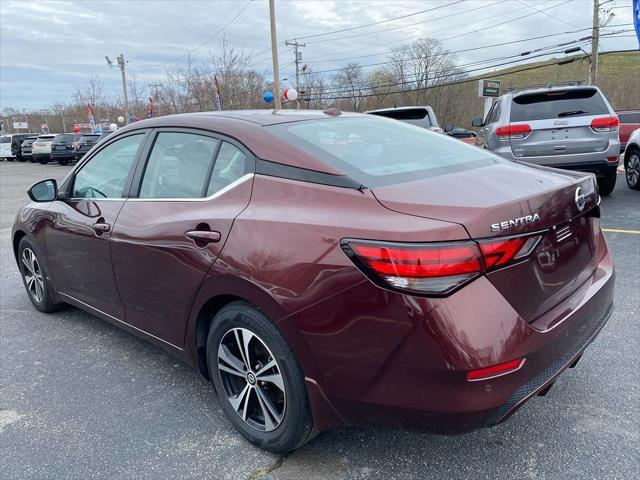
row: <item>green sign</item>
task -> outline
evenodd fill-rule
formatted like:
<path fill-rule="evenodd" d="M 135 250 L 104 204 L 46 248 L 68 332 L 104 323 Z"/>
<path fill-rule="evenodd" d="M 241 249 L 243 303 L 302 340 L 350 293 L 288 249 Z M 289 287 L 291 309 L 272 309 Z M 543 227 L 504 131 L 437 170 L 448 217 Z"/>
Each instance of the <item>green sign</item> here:
<path fill-rule="evenodd" d="M 500 80 L 490 80 L 484 79 L 479 81 L 478 97 L 500 97 L 500 88 L 501 84 Z"/>

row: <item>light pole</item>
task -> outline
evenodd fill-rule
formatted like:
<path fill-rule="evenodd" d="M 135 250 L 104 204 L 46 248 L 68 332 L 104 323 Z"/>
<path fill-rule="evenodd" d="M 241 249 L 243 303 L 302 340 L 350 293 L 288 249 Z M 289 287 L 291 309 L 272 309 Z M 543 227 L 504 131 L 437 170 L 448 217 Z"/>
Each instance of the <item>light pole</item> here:
<path fill-rule="evenodd" d="M 275 109 L 281 109 L 281 103 L 279 85 L 278 57 L 276 27 L 274 0 L 269 0 L 270 26 L 271 39 L 272 59 L 274 74 L 274 91 Z"/>
<path fill-rule="evenodd" d="M 128 99 L 127 89 L 126 72 L 125 70 L 126 62 L 122 53 L 116 58 L 117 63 L 120 68 L 121 72 L 123 87 L 123 98 L 124 110 L 125 124 L 129 124 Z M 107 55 L 105 58 L 109 66 L 110 67 L 114 67 L 113 63 Z"/>

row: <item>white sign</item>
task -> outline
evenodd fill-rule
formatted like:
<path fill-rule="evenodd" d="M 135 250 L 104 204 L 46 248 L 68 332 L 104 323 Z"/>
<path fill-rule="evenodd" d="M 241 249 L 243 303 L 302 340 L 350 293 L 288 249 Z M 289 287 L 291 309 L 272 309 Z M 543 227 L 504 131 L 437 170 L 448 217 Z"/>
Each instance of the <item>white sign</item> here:
<path fill-rule="evenodd" d="M 28 129 L 28 123 L 26 122 L 13 122 L 13 128 L 16 129 Z"/>

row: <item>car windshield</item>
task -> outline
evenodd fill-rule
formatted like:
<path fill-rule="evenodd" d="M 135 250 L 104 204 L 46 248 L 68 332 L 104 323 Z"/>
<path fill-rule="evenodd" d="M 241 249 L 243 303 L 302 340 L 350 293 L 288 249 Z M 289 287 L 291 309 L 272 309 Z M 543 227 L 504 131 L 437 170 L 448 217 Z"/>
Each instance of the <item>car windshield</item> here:
<path fill-rule="evenodd" d="M 267 128 L 279 137 L 332 166 L 366 186 L 373 187 L 398 183 L 501 163 L 499 158 L 476 147 L 468 145 L 450 137 L 432 132 L 406 123 L 367 116 L 275 124 Z"/>
<path fill-rule="evenodd" d="M 609 113 L 606 105 L 600 93 L 594 88 L 554 91 L 518 95 L 513 99 L 511 109 L 511 121 L 515 122 L 557 118 L 585 115 L 605 115 Z"/>

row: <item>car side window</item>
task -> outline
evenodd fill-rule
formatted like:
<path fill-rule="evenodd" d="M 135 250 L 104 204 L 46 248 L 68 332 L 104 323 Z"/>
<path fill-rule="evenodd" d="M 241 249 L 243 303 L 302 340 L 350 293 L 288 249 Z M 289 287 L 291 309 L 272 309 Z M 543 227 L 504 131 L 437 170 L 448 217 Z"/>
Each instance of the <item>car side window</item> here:
<path fill-rule="evenodd" d="M 213 170 L 206 194 L 208 196 L 213 195 L 242 177 L 247 172 L 246 167 L 247 159 L 245 153 L 230 143 L 223 141 L 215 162 Z"/>
<path fill-rule="evenodd" d="M 214 138 L 193 133 L 175 132 L 160 132 L 155 140 L 143 177 L 139 198 L 202 198 L 205 184 L 211 168 L 216 150 L 220 141 Z"/>
<path fill-rule="evenodd" d="M 134 162 L 138 150 L 146 134 L 142 133 L 128 136 L 116 141 L 102 149 L 87 162 L 75 176 L 72 197 L 77 198 L 121 198 L 123 193 L 127 178 Z"/>
<path fill-rule="evenodd" d="M 489 124 L 496 122 L 499 119 L 501 111 L 501 101 L 498 100 L 493 106 L 490 113 L 489 114 L 488 119 L 486 123 Z"/>

